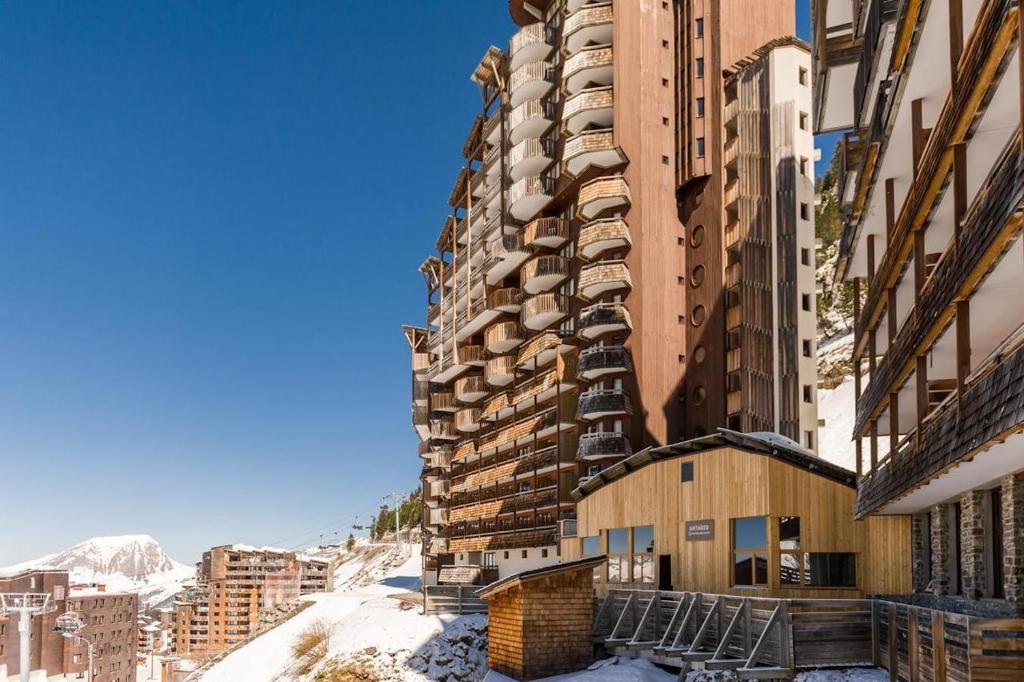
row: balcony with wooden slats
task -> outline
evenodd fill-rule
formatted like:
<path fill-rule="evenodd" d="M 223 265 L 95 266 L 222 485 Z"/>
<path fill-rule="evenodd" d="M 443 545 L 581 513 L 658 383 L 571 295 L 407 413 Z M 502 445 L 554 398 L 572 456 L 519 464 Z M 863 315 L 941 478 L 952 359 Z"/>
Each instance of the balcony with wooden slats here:
<path fill-rule="evenodd" d="M 548 328 L 568 316 L 571 310 L 569 297 L 559 293 L 549 292 L 532 296 L 525 301 L 522 307 L 520 319 L 523 327 L 534 331 Z"/>
<path fill-rule="evenodd" d="M 583 267 L 580 272 L 578 284 L 578 290 L 581 297 L 592 300 L 608 292 L 624 292 L 632 287 L 632 282 L 629 270 L 624 260 L 596 262 Z"/>
<path fill-rule="evenodd" d="M 613 2 L 604 2 L 599 4 L 588 4 L 568 11 L 563 30 L 564 42 L 566 53 L 571 56 L 576 54 L 587 45 L 594 44 L 611 44 L 613 36 Z"/>
<path fill-rule="evenodd" d="M 616 144 L 614 133 L 609 129 L 590 130 L 579 133 L 567 139 L 563 153 L 563 160 L 566 170 L 573 175 L 578 175 L 588 168 L 592 167 L 606 169 L 621 165 L 626 162 L 626 157 Z"/>
<path fill-rule="evenodd" d="M 600 177 L 581 186 L 577 202 L 579 214 L 585 219 L 590 220 L 597 217 L 606 210 L 615 209 L 625 211 L 631 203 L 631 196 L 627 182 L 622 176 Z"/>
<path fill-rule="evenodd" d="M 524 340 L 524 335 L 518 321 L 503 321 L 492 325 L 485 330 L 485 345 L 489 353 L 500 354 L 508 353 L 521 345 Z"/>
<path fill-rule="evenodd" d="M 535 294 L 549 290 L 567 279 L 571 273 L 569 260 L 564 256 L 553 254 L 541 254 L 526 262 L 520 272 L 523 291 L 529 294 Z"/>

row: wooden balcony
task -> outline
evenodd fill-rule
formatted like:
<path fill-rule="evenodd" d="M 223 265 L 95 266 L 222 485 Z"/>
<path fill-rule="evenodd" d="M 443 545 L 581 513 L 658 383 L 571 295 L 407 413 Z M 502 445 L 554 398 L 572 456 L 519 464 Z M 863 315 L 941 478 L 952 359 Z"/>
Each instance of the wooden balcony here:
<path fill-rule="evenodd" d="M 454 394 L 456 399 L 462 403 L 473 403 L 482 399 L 488 395 L 490 391 L 486 384 L 482 375 L 478 374 L 473 374 L 456 380 L 454 388 Z"/>
<path fill-rule="evenodd" d="M 519 313 L 524 296 L 521 289 L 513 287 L 492 290 L 487 297 L 487 306 L 489 309 L 505 313 Z"/>
<path fill-rule="evenodd" d="M 514 381 L 516 368 L 516 355 L 503 355 L 490 358 L 486 363 L 484 373 L 485 381 L 492 386 L 505 386 Z"/>
<path fill-rule="evenodd" d="M 632 362 L 628 351 L 621 346 L 606 346 L 589 348 L 582 350 L 579 355 L 577 370 L 579 378 L 586 381 L 595 381 L 603 377 L 632 372 Z"/>
<path fill-rule="evenodd" d="M 545 365 L 555 359 L 559 348 L 566 343 L 557 332 L 548 332 L 534 337 L 521 347 L 517 359 L 517 365 L 525 369 L 531 369 Z"/>
<path fill-rule="evenodd" d="M 568 316 L 570 312 L 570 298 L 562 294 L 550 292 L 538 294 L 526 300 L 522 308 L 520 320 L 523 327 L 530 330 L 536 330 L 545 329 Z"/>
<path fill-rule="evenodd" d="M 594 130 L 581 132 L 571 137 L 566 141 L 563 153 L 563 160 L 566 170 L 573 175 L 578 175 L 588 168 L 593 167 L 605 169 L 621 165 L 626 162 L 626 158 L 622 151 L 617 147 L 613 130 Z"/>
<path fill-rule="evenodd" d="M 453 418 L 443 418 L 441 419 L 435 419 L 430 421 L 430 438 L 437 440 L 457 440 L 461 438 L 455 428 Z"/>
<path fill-rule="evenodd" d="M 580 272 L 578 286 L 579 295 L 585 299 L 592 300 L 606 293 L 615 291 L 622 292 L 631 288 L 632 284 L 630 273 L 625 261 L 616 260 L 614 261 L 600 261 L 583 267 Z"/>
<path fill-rule="evenodd" d="M 618 417 L 632 415 L 632 405 L 628 394 L 623 389 L 593 389 L 584 392 L 579 396 L 577 408 L 577 419 L 587 421 L 593 421 L 610 417 Z"/>
<path fill-rule="evenodd" d="M 608 333 L 632 330 L 632 323 L 630 315 L 624 304 L 618 303 L 598 303 L 585 308 L 580 312 L 577 327 L 578 333 L 582 338 L 591 340 Z"/>
<path fill-rule="evenodd" d="M 526 221 L 531 219 L 551 202 L 554 197 L 554 184 L 546 175 L 532 175 L 525 177 L 513 184 L 509 191 L 509 211 L 516 220 Z"/>
<path fill-rule="evenodd" d="M 523 291 L 529 294 L 536 294 L 540 292 L 549 290 L 567 279 L 571 273 L 569 260 L 561 255 L 549 254 L 542 254 L 525 263 L 520 272 Z"/>
<path fill-rule="evenodd" d="M 517 321 L 503 321 L 488 327 L 485 332 L 485 346 L 490 353 L 499 354 L 504 354 L 509 352 L 521 345 L 524 339 L 524 335 Z"/>
<path fill-rule="evenodd" d="M 512 147 L 508 154 L 508 172 L 512 181 L 517 182 L 525 177 L 538 174 L 545 170 L 553 161 L 555 154 L 555 150 L 553 142 L 546 138 L 528 137 Z"/>
<path fill-rule="evenodd" d="M 517 145 L 529 138 L 541 138 L 552 126 L 556 119 L 555 105 L 547 99 L 534 100 L 528 100 L 517 107 L 510 113 L 508 122 L 509 140 L 512 145 Z"/>
<path fill-rule="evenodd" d="M 567 55 L 575 55 L 585 46 L 591 44 L 610 44 L 613 36 L 613 20 L 612 1 L 599 4 L 588 4 L 569 11 L 563 30 L 564 42 Z"/>
<path fill-rule="evenodd" d="M 611 85 L 613 80 L 613 51 L 611 45 L 600 45 L 583 48 L 566 60 L 563 72 L 563 85 L 568 95 L 574 95 L 587 87 Z"/>
<path fill-rule="evenodd" d="M 610 250 L 625 250 L 631 246 L 631 234 L 625 221 L 620 218 L 607 218 L 591 221 L 581 228 L 577 242 L 577 249 L 578 255 L 586 259 L 591 260 Z"/>
<path fill-rule="evenodd" d="M 543 22 L 536 22 L 523 27 L 509 40 L 509 54 L 510 58 L 509 67 L 513 72 L 526 63 L 543 61 L 553 53 L 555 40 L 552 30 Z"/>
<path fill-rule="evenodd" d="M 554 69 L 548 61 L 526 62 L 513 71 L 509 79 L 509 86 L 510 96 L 509 103 L 511 107 L 515 108 L 527 100 L 538 99 L 548 94 L 554 86 Z"/>
<path fill-rule="evenodd" d="M 479 431 L 481 427 L 481 420 L 482 410 L 478 407 L 464 408 L 458 411 L 455 416 L 455 426 L 458 431 L 464 433 L 469 433 Z"/>
<path fill-rule="evenodd" d="M 579 439 L 577 458 L 586 461 L 613 458 L 622 458 L 630 456 L 633 452 L 628 438 L 625 434 L 612 432 L 584 433 Z"/>
<path fill-rule="evenodd" d="M 583 89 L 566 100 L 563 108 L 562 117 L 567 132 L 571 135 L 575 135 L 588 128 L 610 128 L 614 118 L 614 104 L 613 85 Z"/>
<path fill-rule="evenodd" d="M 581 186 L 578 198 L 578 210 L 580 215 L 587 220 L 591 220 L 603 212 L 610 209 L 623 210 L 630 206 L 631 200 L 628 184 L 622 176 L 612 176 L 595 179 Z"/>
<path fill-rule="evenodd" d="M 468 344 L 458 346 L 459 364 L 478 367 L 483 367 L 485 360 L 485 348 L 481 345 L 477 345 Z"/>
<path fill-rule="evenodd" d="M 533 220 L 524 227 L 524 243 L 528 246 L 550 248 L 558 248 L 567 242 L 570 237 L 569 222 L 557 217 L 546 217 Z"/>
<path fill-rule="evenodd" d="M 435 392 L 430 395 L 430 410 L 437 412 L 456 412 L 459 408 L 455 401 L 454 393 L 449 391 L 443 392 Z"/>

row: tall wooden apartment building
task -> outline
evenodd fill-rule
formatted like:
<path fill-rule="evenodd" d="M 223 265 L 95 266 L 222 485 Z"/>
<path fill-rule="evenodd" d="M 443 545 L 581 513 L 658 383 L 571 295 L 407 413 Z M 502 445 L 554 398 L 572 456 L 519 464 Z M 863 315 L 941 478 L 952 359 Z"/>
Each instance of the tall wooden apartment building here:
<path fill-rule="evenodd" d="M 812 106 L 809 50 L 794 40 L 781 41 L 771 73 L 750 70 L 736 80 L 736 65 L 757 57 L 755 50 L 793 33 L 795 20 L 792 0 L 692 0 L 658 1 L 512 0 L 509 11 L 518 27 L 506 49 L 491 46 L 473 73 L 483 104 L 470 126 L 434 254 L 420 266 L 427 285 L 426 326 L 405 326 L 413 358 L 413 422 L 419 436 L 423 468 L 425 581 L 431 581 L 442 564 L 476 565 L 506 575 L 557 561 L 560 521 L 575 518 L 571 492 L 580 482 L 644 447 L 674 442 L 727 427 L 743 431 L 777 431 L 815 450 L 813 173 Z"/>
<path fill-rule="evenodd" d="M 204 655 L 220 652 L 256 634 L 264 614 L 305 594 L 331 591 L 333 587 L 333 572 L 329 562 L 313 559 L 292 551 L 250 547 L 245 545 L 223 545 L 207 551 L 197 566 L 196 585 L 176 595 L 174 600 L 175 648 L 180 656 Z"/>
<path fill-rule="evenodd" d="M 1021 128 L 1021 28 L 1019 3 L 1006 0 L 815 0 L 813 13 L 817 129 L 846 131 L 840 143 L 840 197 L 847 218 L 838 275 L 853 284 L 857 303 L 853 359 L 857 399 L 854 433 L 860 477 L 856 515 L 912 514 L 914 590 L 945 598 L 958 609 L 1018 610 L 1024 607 L 1024 345 L 1024 242 L 1021 238 L 1024 191 Z"/>

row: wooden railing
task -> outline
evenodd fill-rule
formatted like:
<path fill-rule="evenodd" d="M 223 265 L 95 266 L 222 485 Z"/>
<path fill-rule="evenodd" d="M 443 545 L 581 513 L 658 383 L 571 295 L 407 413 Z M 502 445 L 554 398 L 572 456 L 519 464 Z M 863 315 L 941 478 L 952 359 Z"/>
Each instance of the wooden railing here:
<path fill-rule="evenodd" d="M 487 601 L 474 596 L 479 586 L 469 585 L 432 585 L 424 587 L 424 615 L 445 614 L 456 614 L 487 613 Z"/>

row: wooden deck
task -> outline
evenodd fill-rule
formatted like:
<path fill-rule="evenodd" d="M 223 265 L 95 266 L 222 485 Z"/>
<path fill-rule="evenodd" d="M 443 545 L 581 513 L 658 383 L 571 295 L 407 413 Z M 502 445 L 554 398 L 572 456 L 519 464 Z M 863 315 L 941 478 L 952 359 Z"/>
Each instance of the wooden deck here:
<path fill-rule="evenodd" d="M 733 670 L 740 679 L 788 679 L 804 668 L 878 666 L 890 670 L 890 678 L 926 682 L 946 680 L 1024 680 L 1024 619 L 997 619 L 973 617 L 879 600 L 776 599 L 683 592 L 613 590 L 595 606 L 594 641 L 617 655 L 647 658 L 656 662 L 681 667 L 681 676 L 697 663 L 707 669 Z"/>

